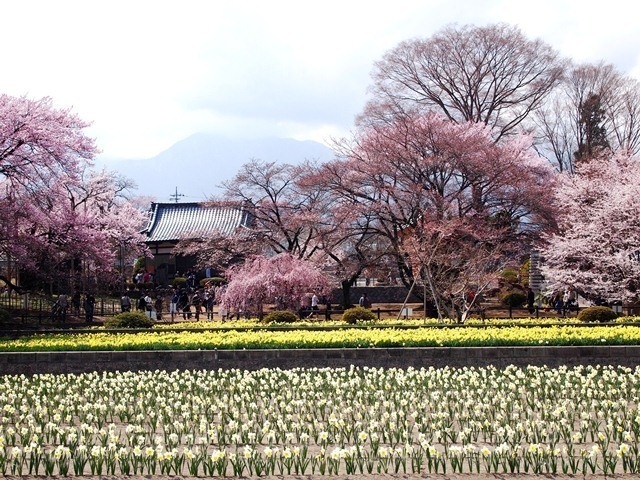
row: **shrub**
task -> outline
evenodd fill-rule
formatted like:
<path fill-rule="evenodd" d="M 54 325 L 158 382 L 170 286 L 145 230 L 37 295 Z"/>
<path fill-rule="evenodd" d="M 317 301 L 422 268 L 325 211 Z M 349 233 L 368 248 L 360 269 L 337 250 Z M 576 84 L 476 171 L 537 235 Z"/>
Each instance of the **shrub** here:
<path fill-rule="evenodd" d="M 593 307 L 588 307 L 579 312 L 578 316 L 578 320 L 585 322 L 610 322 L 616 320 L 618 315 L 611 308 L 602 306 L 595 306 Z"/>
<path fill-rule="evenodd" d="M 362 307 L 357 306 L 344 311 L 342 319 L 346 323 L 350 324 L 354 324 L 360 321 L 371 321 L 375 319 L 376 315 L 369 309 Z"/>
<path fill-rule="evenodd" d="M 175 277 L 172 282 L 173 287 L 177 287 L 181 288 L 186 286 L 186 281 L 187 281 L 186 277 Z"/>
<path fill-rule="evenodd" d="M 516 270 L 509 268 L 504 268 L 500 274 L 500 277 L 504 282 L 514 284 L 518 282 L 518 273 Z"/>
<path fill-rule="evenodd" d="M 527 297 L 524 293 L 517 291 L 513 291 L 507 293 L 502 296 L 501 301 L 503 304 L 509 307 L 516 308 L 520 307 L 527 301 Z"/>
<path fill-rule="evenodd" d="M 107 328 L 150 328 L 155 324 L 146 314 L 139 312 L 125 312 L 120 314 L 119 314 L 112 318 L 105 321 L 103 325 Z"/>
<path fill-rule="evenodd" d="M 264 317 L 263 320 L 264 323 L 291 323 L 295 322 L 299 319 L 296 314 L 290 311 L 274 310 Z"/>

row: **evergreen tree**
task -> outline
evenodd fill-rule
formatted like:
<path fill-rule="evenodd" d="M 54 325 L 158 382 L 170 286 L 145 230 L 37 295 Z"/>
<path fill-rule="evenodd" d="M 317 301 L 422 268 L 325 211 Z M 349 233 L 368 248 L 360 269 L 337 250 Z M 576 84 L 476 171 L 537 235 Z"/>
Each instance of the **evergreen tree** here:
<path fill-rule="evenodd" d="M 588 160 L 604 150 L 609 148 L 609 143 L 607 139 L 605 124 L 606 119 L 600 96 L 591 92 L 580 107 L 579 128 L 579 136 L 580 140 L 578 149 L 574 154 L 576 161 Z"/>

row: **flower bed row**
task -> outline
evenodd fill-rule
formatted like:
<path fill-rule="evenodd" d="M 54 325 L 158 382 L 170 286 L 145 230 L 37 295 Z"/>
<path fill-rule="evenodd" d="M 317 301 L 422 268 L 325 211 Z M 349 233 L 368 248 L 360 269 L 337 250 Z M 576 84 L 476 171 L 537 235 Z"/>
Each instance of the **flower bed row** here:
<path fill-rule="evenodd" d="M 550 369 L 545 367 L 509 368 L 375 369 L 333 369 L 191 371 L 18 376 L 0 376 L 0 474 L 91 475 L 147 474 L 226 476 L 308 474 L 325 475 L 371 473 L 518 473 L 578 474 L 636 472 L 640 471 L 640 368 L 584 367 Z"/>
<path fill-rule="evenodd" d="M 526 327 L 522 326 L 444 329 L 428 327 L 412 329 L 380 328 L 321 331 L 295 330 L 279 331 L 258 330 L 172 331 L 148 331 L 133 333 L 119 333 L 97 332 L 80 335 L 62 334 L 35 335 L 14 340 L 0 340 L 0 351 L 10 352 L 25 351 L 175 350 L 216 349 L 266 349 L 394 347 L 469 346 L 604 345 L 636 345 L 640 343 L 640 325 L 613 325 L 609 326 L 568 326 Z"/>
<path fill-rule="evenodd" d="M 530 318 L 513 319 L 501 318 L 489 318 L 484 320 L 473 318 L 468 319 L 463 325 L 449 320 L 440 321 L 436 319 L 383 319 L 366 322 L 360 322 L 356 324 L 348 324 L 340 320 L 326 320 L 322 319 L 308 320 L 302 320 L 292 323 L 270 323 L 266 324 L 256 319 L 244 319 L 221 322 L 204 320 L 198 321 L 181 320 L 180 318 L 175 322 L 161 322 L 154 325 L 153 329 L 276 329 L 302 329 L 313 330 L 349 328 L 353 329 L 370 328 L 421 328 L 426 327 L 449 328 L 483 327 L 490 326 L 580 326 L 591 325 L 579 321 L 575 318 L 560 318 L 556 317 L 542 318 Z M 625 324 L 640 324 L 640 317 L 632 317 L 626 316 L 617 318 L 616 321 L 606 325 Z"/>

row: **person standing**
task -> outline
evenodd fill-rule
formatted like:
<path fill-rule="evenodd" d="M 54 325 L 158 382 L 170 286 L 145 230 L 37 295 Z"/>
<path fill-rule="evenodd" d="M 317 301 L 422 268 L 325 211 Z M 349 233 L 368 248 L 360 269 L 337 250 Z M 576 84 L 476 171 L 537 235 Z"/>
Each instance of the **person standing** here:
<path fill-rule="evenodd" d="M 125 292 L 122 296 L 120 301 L 121 305 L 121 312 L 130 312 L 131 310 L 131 300 L 127 293 Z"/>
<path fill-rule="evenodd" d="M 68 308 L 68 300 L 67 295 L 63 293 L 59 295 L 58 300 L 59 311 L 60 319 L 63 322 L 67 321 L 66 320 L 66 316 Z"/>
<path fill-rule="evenodd" d="M 196 290 L 192 298 L 191 302 L 194 307 L 195 311 L 195 317 L 196 321 L 199 321 L 200 317 L 201 309 L 203 302 L 203 298 L 200 291 Z"/>
<path fill-rule="evenodd" d="M 325 314 L 326 320 L 331 320 L 331 312 L 332 308 L 331 297 L 327 295 L 325 299 Z"/>
<path fill-rule="evenodd" d="M 161 322 L 162 318 L 163 306 L 163 298 L 162 293 L 158 292 L 154 303 L 154 307 L 156 312 L 156 320 Z"/>
<path fill-rule="evenodd" d="M 137 306 L 137 310 L 140 311 L 145 312 L 146 310 L 146 303 L 145 296 L 144 292 L 141 292 L 139 299 L 138 297 Z"/>
<path fill-rule="evenodd" d="M 205 306 L 207 314 L 207 320 L 213 320 L 214 316 L 213 315 L 213 310 L 215 303 L 215 291 L 213 287 L 210 287 L 205 294 Z"/>
<path fill-rule="evenodd" d="M 527 294 L 527 306 L 530 314 L 531 314 L 535 313 L 535 309 L 534 305 L 535 301 L 535 295 L 534 291 L 530 288 L 529 287 Z"/>
<path fill-rule="evenodd" d="M 319 304 L 319 299 L 315 292 L 313 295 L 311 299 L 311 312 L 310 316 L 316 317 L 319 309 L 318 302 Z"/>
<path fill-rule="evenodd" d="M 364 308 L 368 308 L 369 306 L 369 302 L 366 293 L 363 293 L 359 300 L 359 306 Z"/>
<path fill-rule="evenodd" d="M 179 300 L 179 307 L 183 314 L 183 320 L 191 319 L 191 307 L 190 302 L 189 295 L 186 289 L 183 289 L 180 295 Z"/>
<path fill-rule="evenodd" d="M 72 298 L 71 302 L 73 310 L 73 314 L 77 316 L 81 315 L 80 314 L 81 302 L 81 296 L 80 292 L 76 290 L 73 295 Z"/>
<path fill-rule="evenodd" d="M 555 310 L 559 317 L 563 317 L 564 315 L 564 305 L 563 298 L 561 293 L 557 293 L 555 297 L 554 306 Z"/>
<path fill-rule="evenodd" d="M 170 310 L 169 312 L 171 316 L 171 321 L 172 323 L 177 312 L 177 307 L 179 300 L 178 290 L 174 290 L 170 301 Z"/>
<path fill-rule="evenodd" d="M 147 293 L 144 298 L 146 309 L 146 314 L 150 319 L 153 318 L 154 304 L 153 300 L 149 294 L 150 293 Z"/>
<path fill-rule="evenodd" d="M 86 323 L 93 324 L 93 319 L 95 304 L 95 298 L 92 293 L 87 293 L 85 296 L 84 306 Z"/>

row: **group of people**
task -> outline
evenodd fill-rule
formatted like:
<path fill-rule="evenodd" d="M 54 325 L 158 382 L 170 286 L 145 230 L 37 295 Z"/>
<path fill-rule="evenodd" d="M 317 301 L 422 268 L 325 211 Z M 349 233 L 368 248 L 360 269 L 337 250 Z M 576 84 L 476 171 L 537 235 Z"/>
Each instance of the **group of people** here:
<path fill-rule="evenodd" d="M 366 293 L 363 293 L 359 299 L 359 306 L 365 308 L 371 308 L 371 303 L 368 298 Z"/>
<path fill-rule="evenodd" d="M 155 283 L 155 277 L 153 273 L 148 271 L 140 270 L 132 277 L 133 285 L 150 284 Z"/>
<path fill-rule="evenodd" d="M 552 295 L 549 301 L 549 308 L 553 309 L 557 312 L 558 316 L 566 316 L 567 312 L 576 307 L 577 305 L 577 293 L 573 290 L 569 289 L 563 292 L 557 292 Z"/>
<path fill-rule="evenodd" d="M 548 299 L 545 307 L 547 311 L 551 310 L 555 310 L 558 316 L 565 317 L 569 311 L 578 307 L 578 303 L 577 292 L 572 289 L 566 289 L 568 290 L 554 292 Z M 527 307 L 530 314 L 534 314 L 536 311 L 535 301 L 536 303 L 536 293 L 529 287 L 527 294 Z"/>
<path fill-rule="evenodd" d="M 301 299 L 300 306 L 298 314 L 301 319 L 306 318 L 317 318 L 319 314 L 321 300 L 316 293 L 313 293 L 310 298 L 306 296 Z M 322 298 L 322 302 L 325 306 L 325 315 L 327 319 L 330 319 L 330 314 L 332 307 L 330 297 L 326 296 Z M 277 310 L 282 308 L 279 303 L 277 298 L 275 304 Z"/>
<path fill-rule="evenodd" d="M 93 321 L 96 300 L 94 295 L 90 292 L 84 294 L 84 296 L 77 290 L 70 299 L 67 295 L 63 293 L 59 295 L 52 308 L 52 316 L 57 321 L 66 322 L 70 307 L 73 314 L 77 316 L 81 315 L 81 306 L 84 310 L 85 318 L 86 323 L 92 323 Z"/>
<path fill-rule="evenodd" d="M 135 304 L 127 292 L 121 298 L 121 312 L 131 311 L 134 305 L 137 311 L 144 312 L 156 320 L 161 321 L 165 312 L 165 305 L 169 306 L 168 312 L 172 322 L 180 313 L 186 321 L 194 316 L 197 321 L 204 312 L 207 319 L 213 319 L 216 302 L 216 287 L 212 285 L 198 288 L 186 285 L 185 287 L 169 289 L 157 289 L 153 291 L 142 291 Z"/>

